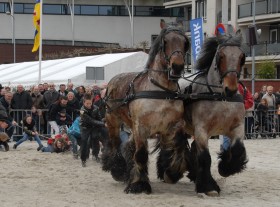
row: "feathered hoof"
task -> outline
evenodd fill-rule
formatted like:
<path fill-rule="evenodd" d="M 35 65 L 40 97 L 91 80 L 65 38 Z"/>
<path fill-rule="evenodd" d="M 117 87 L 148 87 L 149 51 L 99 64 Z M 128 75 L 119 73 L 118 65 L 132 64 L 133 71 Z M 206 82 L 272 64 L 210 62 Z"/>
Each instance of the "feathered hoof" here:
<path fill-rule="evenodd" d="M 150 186 L 149 182 L 140 181 L 140 182 L 131 183 L 125 188 L 124 192 L 128 194 L 129 193 L 134 194 L 138 194 L 143 193 L 150 194 L 152 192 L 151 185 Z"/>
<path fill-rule="evenodd" d="M 120 152 L 117 152 L 113 159 L 112 165 L 111 168 L 111 174 L 114 180 L 121 182 L 124 182 L 128 180 L 127 169 L 127 165 L 125 160 L 121 154 Z"/>
<path fill-rule="evenodd" d="M 166 170 L 168 171 L 165 171 L 164 176 L 164 182 L 171 184 L 174 184 L 178 182 L 183 176 L 183 174 L 179 172 L 171 172 L 170 170 Z"/>
<path fill-rule="evenodd" d="M 107 172 L 111 171 L 112 165 L 112 156 L 108 155 L 110 154 L 104 153 L 103 153 L 101 158 L 102 164 L 102 170 L 106 172 Z"/>

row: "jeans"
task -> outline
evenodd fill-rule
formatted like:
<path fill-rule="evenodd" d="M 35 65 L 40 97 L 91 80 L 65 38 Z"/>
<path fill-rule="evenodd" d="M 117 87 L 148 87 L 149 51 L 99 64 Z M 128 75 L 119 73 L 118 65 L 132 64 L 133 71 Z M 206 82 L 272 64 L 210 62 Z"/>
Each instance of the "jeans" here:
<path fill-rule="evenodd" d="M 49 123 L 51 127 L 51 129 L 55 131 L 54 134 L 55 135 L 59 134 L 59 127 L 56 122 L 57 121 L 49 121 Z M 53 134 L 53 131 L 51 131 L 51 134 Z"/>
<path fill-rule="evenodd" d="M 128 132 L 124 131 L 120 131 L 120 135 L 121 143 L 120 147 L 122 155 L 124 156 L 124 148 L 126 143 L 129 139 L 129 135 L 130 135 Z"/>
<path fill-rule="evenodd" d="M 54 152 L 54 150 L 53 146 L 48 144 L 47 147 L 44 147 L 40 150 L 43 152 L 50 152 L 50 153 Z"/>
<path fill-rule="evenodd" d="M 72 143 L 72 150 L 73 154 L 77 154 L 78 152 L 78 144 L 77 139 L 82 139 L 79 137 L 75 137 L 74 135 L 70 134 L 68 134 L 69 138 Z"/>
<path fill-rule="evenodd" d="M 29 135 L 24 132 L 23 135 L 23 136 L 18 142 L 17 141 L 15 145 L 17 146 L 26 141 L 29 139 L 30 135 Z M 34 135 L 34 139 L 35 139 L 39 146 L 42 146 L 42 143 L 38 135 Z"/>
<path fill-rule="evenodd" d="M 222 139 L 222 145 L 221 145 L 223 149 L 224 150 L 228 150 L 228 148 L 229 148 L 231 144 L 230 139 L 226 136 L 224 135 Z"/>

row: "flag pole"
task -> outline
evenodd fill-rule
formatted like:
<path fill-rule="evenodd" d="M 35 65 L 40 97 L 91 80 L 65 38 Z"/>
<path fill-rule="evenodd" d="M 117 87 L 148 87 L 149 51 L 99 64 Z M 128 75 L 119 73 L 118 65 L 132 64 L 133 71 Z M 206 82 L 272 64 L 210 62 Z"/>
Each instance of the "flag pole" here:
<path fill-rule="evenodd" d="M 39 30 L 40 35 L 39 46 L 40 44 L 39 49 L 39 71 L 38 84 L 42 83 L 41 82 L 41 68 L 42 64 L 41 66 L 42 58 L 42 46 L 43 48 L 42 41 L 42 34 L 43 26 L 42 28 L 43 22 L 43 0 L 41 0 L 40 3 L 41 4 L 40 7 L 40 32 Z"/>

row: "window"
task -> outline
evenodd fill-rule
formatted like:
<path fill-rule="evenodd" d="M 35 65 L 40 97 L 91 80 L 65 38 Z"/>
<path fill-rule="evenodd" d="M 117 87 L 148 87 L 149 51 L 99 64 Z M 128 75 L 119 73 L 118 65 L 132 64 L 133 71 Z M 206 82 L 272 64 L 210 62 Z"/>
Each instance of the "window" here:
<path fill-rule="evenodd" d="M 150 16 L 153 10 L 153 7 L 135 7 L 135 15 L 138 16 Z"/>
<path fill-rule="evenodd" d="M 121 6 L 120 9 L 119 13 L 120 11 L 119 15 L 122 16 L 128 16 L 128 11 L 126 7 L 125 6 Z"/>
<path fill-rule="evenodd" d="M 115 15 L 117 14 L 113 14 L 113 6 L 99 6 L 99 15 L 109 15 L 110 16 Z"/>
<path fill-rule="evenodd" d="M 161 7 L 154 7 L 152 12 L 152 16 L 163 16 L 165 17 L 170 16 L 170 9 L 165 9 Z"/>
<path fill-rule="evenodd" d="M 270 43 L 277 43 L 277 29 L 273 29 L 271 30 L 270 31 Z"/>
<path fill-rule="evenodd" d="M 5 9 L 4 8 L 4 3 L 0 3 L 0 13 L 4 13 Z"/>
<path fill-rule="evenodd" d="M 34 10 L 34 5 L 32 4 L 24 4 L 23 11 L 23 13 L 29 14 L 33 14 Z"/>
<path fill-rule="evenodd" d="M 24 13 L 24 4 L 14 4 L 14 13 Z M 33 14 L 33 11 L 32 12 Z"/>
<path fill-rule="evenodd" d="M 62 10 L 61 5 L 53 5 L 47 4 L 45 5 L 44 3 L 43 9 L 43 13 L 46 14 L 62 14 Z"/>
<path fill-rule="evenodd" d="M 74 11 L 75 15 L 89 15 L 98 16 L 96 15 L 105 16 L 128 16 L 129 14 L 126 6 L 112 5 L 80 5 L 76 4 Z M 135 6 L 134 15 L 137 16 L 168 17 L 184 17 L 184 7 L 178 8 L 170 8 L 166 9 L 162 6 Z M 60 15 L 71 15 L 69 4 L 44 4 L 43 9 L 43 14 Z M 32 14 L 34 10 L 34 3 L 15 3 L 14 12 L 20 14 Z M 0 3 L 0 13 L 5 13 L 6 11 L 10 11 L 10 7 L 9 3 Z"/>
<path fill-rule="evenodd" d="M 82 5 L 81 8 L 81 15 L 98 15 L 98 6 L 88 6 Z"/>
<path fill-rule="evenodd" d="M 184 17 L 184 8 L 182 7 L 178 7 L 176 8 L 172 8 L 171 12 L 172 10 L 172 12 L 171 16 L 178 17 Z"/>
<path fill-rule="evenodd" d="M 207 5 L 206 0 L 198 0 L 194 3 L 196 3 L 196 18 L 200 18 L 200 17 L 204 19 L 206 19 L 207 15 Z"/>

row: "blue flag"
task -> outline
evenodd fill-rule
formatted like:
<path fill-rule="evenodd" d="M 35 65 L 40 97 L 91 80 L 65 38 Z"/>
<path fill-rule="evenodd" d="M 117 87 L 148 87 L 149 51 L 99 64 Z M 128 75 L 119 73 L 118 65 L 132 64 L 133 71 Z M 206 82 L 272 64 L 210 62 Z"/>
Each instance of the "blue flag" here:
<path fill-rule="evenodd" d="M 203 23 L 203 19 L 201 18 L 196 18 L 198 19 L 193 19 L 190 21 L 191 37 L 191 41 L 192 49 L 193 59 L 194 63 L 195 63 L 199 54 L 199 53 L 201 50 L 203 42 L 203 31 L 202 27 Z"/>

